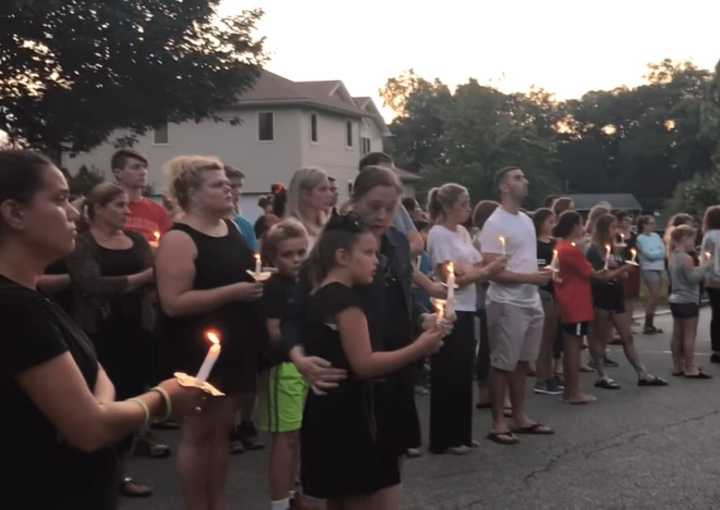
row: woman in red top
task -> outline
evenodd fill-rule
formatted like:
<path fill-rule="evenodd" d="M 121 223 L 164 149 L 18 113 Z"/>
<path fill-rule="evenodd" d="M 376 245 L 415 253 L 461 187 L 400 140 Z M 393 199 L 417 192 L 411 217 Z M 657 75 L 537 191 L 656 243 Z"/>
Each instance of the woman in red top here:
<path fill-rule="evenodd" d="M 596 397 L 579 391 L 579 382 L 580 353 L 582 337 L 587 335 L 589 322 L 593 320 L 593 303 L 590 279 L 594 277 L 602 279 L 615 276 L 615 271 L 594 271 L 579 247 L 582 243 L 584 232 L 581 215 L 574 211 L 565 211 L 560 216 L 554 231 L 557 241 L 555 248 L 558 254 L 559 276 L 554 284 L 556 302 L 559 309 L 564 345 L 564 366 L 565 384 L 564 399 L 571 404 L 585 404 L 595 401 Z"/>

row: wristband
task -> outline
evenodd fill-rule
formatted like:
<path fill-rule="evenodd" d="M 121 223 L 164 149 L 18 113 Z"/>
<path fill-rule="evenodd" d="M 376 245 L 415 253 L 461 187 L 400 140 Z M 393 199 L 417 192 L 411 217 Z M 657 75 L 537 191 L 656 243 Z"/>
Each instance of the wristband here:
<path fill-rule="evenodd" d="M 150 417 L 150 412 L 148 407 L 146 403 L 137 397 L 135 398 L 128 399 L 128 402 L 132 402 L 135 403 L 141 407 L 144 412 L 145 417 L 144 424 L 145 428 L 149 425 Z"/>
<path fill-rule="evenodd" d="M 159 422 L 163 422 L 168 420 L 172 414 L 172 405 L 170 397 L 166 390 L 158 386 L 154 386 L 150 391 L 152 392 L 156 392 L 161 395 L 165 405 L 165 413 L 163 417 L 158 420 Z"/>

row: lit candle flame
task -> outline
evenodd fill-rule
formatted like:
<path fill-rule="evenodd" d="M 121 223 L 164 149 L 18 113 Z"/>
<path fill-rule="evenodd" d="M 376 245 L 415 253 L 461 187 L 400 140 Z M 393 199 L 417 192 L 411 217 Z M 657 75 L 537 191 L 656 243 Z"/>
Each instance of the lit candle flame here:
<path fill-rule="evenodd" d="M 449 274 L 453 274 L 454 276 L 454 263 L 452 262 L 448 262 L 447 269 Z"/>
<path fill-rule="evenodd" d="M 503 247 L 504 249 L 506 246 L 506 240 L 504 236 L 498 236 L 498 239 L 501 244 Z"/>
<path fill-rule="evenodd" d="M 153 234 L 154 237 L 156 242 L 160 240 L 161 234 L 159 231 L 154 231 Z"/>
<path fill-rule="evenodd" d="M 207 330 L 205 333 L 205 337 L 212 343 L 216 345 L 220 344 L 220 334 L 218 331 L 214 330 L 210 329 L 212 330 Z"/>
<path fill-rule="evenodd" d="M 632 249 L 630 251 L 632 256 L 631 260 L 632 262 L 636 262 L 637 252 L 638 251 L 634 248 L 630 248 Z"/>
<path fill-rule="evenodd" d="M 711 252 L 709 251 L 705 251 L 704 254 L 707 260 L 710 260 L 712 256 Z"/>
<path fill-rule="evenodd" d="M 255 253 L 254 255 L 256 263 L 255 270 L 256 274 L 262 272 L 262 266 L 261 257 L 259 253 Z"/>

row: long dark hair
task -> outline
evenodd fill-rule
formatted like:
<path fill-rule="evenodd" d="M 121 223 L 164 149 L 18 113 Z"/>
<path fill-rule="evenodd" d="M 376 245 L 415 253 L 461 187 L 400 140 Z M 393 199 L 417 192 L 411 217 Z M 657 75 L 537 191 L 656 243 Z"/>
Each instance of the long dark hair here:
<path fill-rule="evenodd" d="M 608 213 L 600 216 L 596 221 L 594 225 L 592 238 L 595 245 L 603 249 L 607 245 L 613 245 L 614 241 L 610 235 L 609 229 L 613 222 L 617 223 L 617 218 L 613 215 Z"/>
<path fill-rule="evenodd" d="M 577 226 L 582 225 L 582 218 L 580 214 L 573 210 L 567 210 L 560 214 L 556 225 L 553 231 L 553 233 L 556 237 L 565 239 L 569 237 L 573 230 Z"/>
<path fill-rule="evenodd" d="M 538 239 L 541 234 L 542 227 L 546 220 L 554 214 L 552 210 L 548 208 L 541 208 L 537 209 L 533 215 L 533 222 L 535 227 L 536 235 Z"/>
<path fill-rule="evenodd" d="M 351 250 L 359 236 L 370 231 L 368 226 L 357 214 L 349 213 L 345 215 L 334 214 L 326 224 L 320 236 L 310 254 L 306 263 L 311 283 L 316 287 L 328 275 L 335 265 L 335 258 L 337 250 Z"/>

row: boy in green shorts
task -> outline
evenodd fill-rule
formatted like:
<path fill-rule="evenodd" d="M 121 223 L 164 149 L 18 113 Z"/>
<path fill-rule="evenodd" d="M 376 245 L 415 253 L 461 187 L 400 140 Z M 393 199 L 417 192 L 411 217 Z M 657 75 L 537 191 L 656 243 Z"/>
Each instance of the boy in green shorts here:
<path fill-rule="evenodd" d="M 261 428 L 272 434 L 272 444 L 270 452 L 269 479 L 272 510 L 287 510 L 293 497 L 299 459 L 299 432 L 301 428 L 304 405 L 308 387 L 303 377 L 289 360 L 285 359 L 270 368 L 266 378 L 262 378 L 259 411 Z M 280 324 L 292 302 L 298 271 L 307 254 L 308 246 L 308 235 L 302 224 L 295 220 L 285 220 L 271 227 L 263 238 L 263 250 L 268 259 L 278 271 L 264 285 L 263 307 L 270 344 L 271 353 L 280 351 L 279 345 L 281 340 Z"/>

